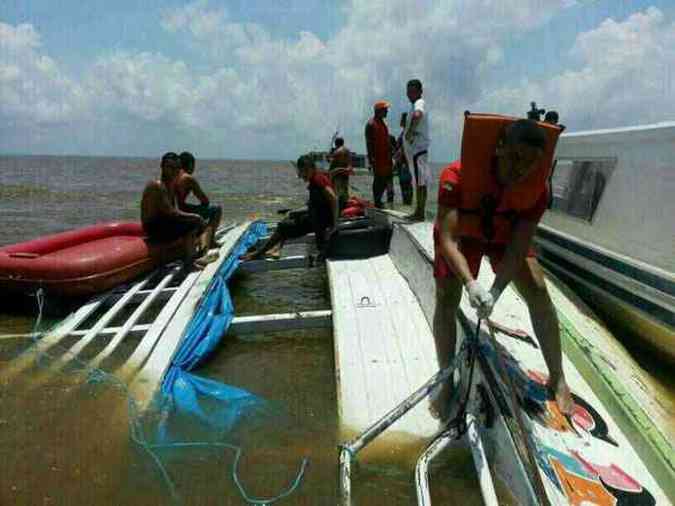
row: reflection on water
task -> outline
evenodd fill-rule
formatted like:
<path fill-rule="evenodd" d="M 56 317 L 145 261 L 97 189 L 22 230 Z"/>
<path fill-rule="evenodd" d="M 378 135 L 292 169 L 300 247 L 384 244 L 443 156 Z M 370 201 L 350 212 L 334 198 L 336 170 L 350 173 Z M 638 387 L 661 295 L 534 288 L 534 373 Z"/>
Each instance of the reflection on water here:
<path fill-rule="evenodd" d="M 168 490 L 151 458 L 130 441 L 127 401 L 123 392 L 106 384 L 90 384 L 72 365 L 65 368 L 66 374 L 46 373 L 47 359 L 8 382 L 2 372 L 11 360 L 31 345 L 29 339 L 0 337 L 0 505 L 108 505 L 169 505 Z M 337 503 L 337 444 L 347 436 L 338 424 L 332 335 L 330 330 L 307 330 L 260 335 L 228 336 L 198 374 L 243 388 L 274 403 L 274 416 L 242 427 L 232 437 L 245 449 L 239 470 L 242 483 L 253 496 L 272 496 L 286 488 L 297 473 L 302 457 L 310 457 L 310 466 L 297 493 L 279 504 L 318 505 Z M 158 160 L 73 157 L 0 157 L 0 246 L 100 221 L 138 219 L 138 201 L 145 181 L 158 175 Z M 248 216 L 278 220 L 277 209 L 302 206 L 307 194 L 288 162 L 199 160 L 196 174 L 212 200 L 224 206 L 224 222 L 236 221 Z M 239 276 L 233 280 L 232 291 L 237 314 L 260 314 L 329 308 L 330 303 L 324 269 L 299 269 Z M 427 442 L 391 436 L 383 443 L 377 443 L 360 457 L 352 478 L 356 505 L 408 505 L 415 502 L 413 475 L 415 460 Z M 233 454 L 230 450 L 163 450 L 162 458 L 184 504 L 244 504 L 231 478 Z M 464 448 L 446 452 L 432 467 L 432 496 L 435 504 L 482 504 L 470 455 Z M 23 312 L 9 312 L 6 299 L 0 307 L 0 334 L 29 333 L 34 323 L 35 300 L 27 299 Z M 105 366 L 113 369 L 133 351 L 137 337 L 130 336 Z M 103 348 L 109 339 L 103 337 L 85 350 L 89 357 Z M 354 184 L 369 194 L 370 178 L 354 177 Z M 288 245 L 285 254 L 303 254 L 305 245 Z M 431 187 L 429 210 L 434 210 L 436 188 Z M 512 504 L 503 486 L 500 492 L 503 504 Z"/>

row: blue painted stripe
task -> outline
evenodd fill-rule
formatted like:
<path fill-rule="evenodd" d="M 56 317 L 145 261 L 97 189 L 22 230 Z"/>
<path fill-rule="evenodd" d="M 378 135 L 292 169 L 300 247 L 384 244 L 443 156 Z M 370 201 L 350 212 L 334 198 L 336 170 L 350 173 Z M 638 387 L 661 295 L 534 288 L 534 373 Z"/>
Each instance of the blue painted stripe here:
<path fill-rule="evenodd" d="M 575 282 L 577 282 L 567 274 L 573 274 L 583 279 L 590 284 L 603 291 L 612 295 L 628 305 L 636 308 L 649 315 L 655 320 L 664 325 L 675 327 L 675 313 L 646 299 L 635 293 L 613 284 L 607 280 L 582 267 L 572 263 L 551 251 L 544 249 L 540 256 L 542 262 L 565 280 Z"/>
<path fill-rule="evenodd" d="M 557 234 L 538 228 L 537 233 L 538 236 L 578 255 L 582 256 L 616 272 L 620 274 L 672 296 L 675 296 L 675 282 L 669 280 L 663 277 L 626 262 L 591 249 L 576 242 L 567 239 Z"/>

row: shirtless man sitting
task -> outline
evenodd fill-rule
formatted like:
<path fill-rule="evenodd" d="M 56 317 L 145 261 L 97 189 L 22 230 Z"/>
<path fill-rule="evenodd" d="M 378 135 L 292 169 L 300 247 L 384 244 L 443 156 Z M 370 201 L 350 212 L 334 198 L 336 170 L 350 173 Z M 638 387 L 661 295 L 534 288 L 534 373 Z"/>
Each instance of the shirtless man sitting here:
<path fill-rule="evenodd" d="M 180 170 L 180 162 L 177 154 L 170 152 L 164 155 L 161 160 L 161 176 L 159 180 L 152 180 L 147 183 L 144 190 L 141 203 L 141 219 L 143 227 L 150 241 L 158 243 L 170 243 L 184 237 L 184 261 L 186 266 L 202 268 L 204 263 L 199 260 L 195 260 L 198 255 L 196 244 L 197 239 L 205 230 L 207 223 L 199 214 L 182 212 L 174 205 L 174 185 Z"/>
<path fill-rule="evenodd" d="M 193 174 L 194 174 L 196 163 L 195 158 L 190 152 L 184 152 L 179 155 L 181 169 L 174 186 L 177 206 L 180 211 L 197 214 L 207 221 L 206 240 L 204 246 L 206 248 L 216 246 L 214 239 L 217 228 L 220 223 L 222 214 L 222 208 L 216 205 L 212 205 Z M 197 205 L 188 203 L 187 199 L 192 192 L 201 204 Z"/>

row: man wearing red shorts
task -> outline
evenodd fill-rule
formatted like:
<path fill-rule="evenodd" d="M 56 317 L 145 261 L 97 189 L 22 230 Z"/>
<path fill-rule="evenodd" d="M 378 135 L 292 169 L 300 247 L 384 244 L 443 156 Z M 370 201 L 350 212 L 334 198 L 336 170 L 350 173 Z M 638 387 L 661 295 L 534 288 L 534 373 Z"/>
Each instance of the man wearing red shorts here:
<path fill-rule="evenodd" d="M 436 303 L 433 326 L 439 364 L 444 369 L 455 352 L 456 336 L 456 314 L 464 287 L 480 318 L 489 318 L 495 303 L 506 286 L 513 281 L 528 306 L 533 326 L 549 370 L 549 387 L 563 413 L 571 413 L 573 406 L 570 391 L 565 381 L 557 316 L 548 294 L 542 270 L 535 257 L 531 244 L 538 223 L 548 204 L 548 186 L 524 186 L 526 193 L 515 193 L 512 188 L 523 188 L 523 182 L 531 180 L 528 176 L 541 169 L 547 140 L 545 132 L 537 123 L 530 120 L 517 120 L 506 127 L 493 155 L 488 154 L 480 183 L 481 204 L 478 209 L 466 209 L 467 196 L 465 190 L 470 186 L 475 196 L 477 186 L 470 172 L 463 172 L 461 161 L 456 161 L 444 168 L 440 175 L 437 216 L 434 228 Z M 450 381 L 442 386 L 433 403 L 433 408 L 442 420 L 447 418 L 452 387 Z M 489 290 L 479 284 L 476 280 L 483 255 L 488 257 L 496 276 Z M 528 208 L 517 205 L 527 201 Z M 505 206 L 505 202 L 512 202 L 512 208 Z"/>

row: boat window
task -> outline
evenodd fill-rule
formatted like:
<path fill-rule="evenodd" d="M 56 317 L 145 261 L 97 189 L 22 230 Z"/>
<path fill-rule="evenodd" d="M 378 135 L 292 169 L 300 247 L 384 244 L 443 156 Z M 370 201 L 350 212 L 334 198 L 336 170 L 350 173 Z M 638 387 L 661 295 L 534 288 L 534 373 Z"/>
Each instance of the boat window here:
<path fill-rule="evenodd" d="M 616 164 L 616 158 L 578 159 L 559 158 L 555 166 L 552 179 L 552 201 L 551 210 L 560 212 L 591 222 L 601 199 L 605 188 Z"/>

